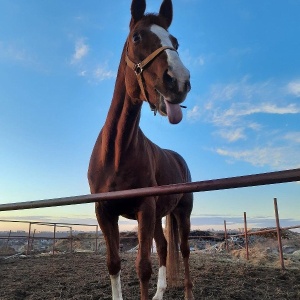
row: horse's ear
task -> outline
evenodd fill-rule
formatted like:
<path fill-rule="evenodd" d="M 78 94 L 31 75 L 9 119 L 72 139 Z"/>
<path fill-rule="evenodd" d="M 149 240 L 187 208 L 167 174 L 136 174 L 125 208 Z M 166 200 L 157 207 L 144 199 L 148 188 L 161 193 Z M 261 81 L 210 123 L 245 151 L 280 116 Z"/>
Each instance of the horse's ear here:
<path fill-rule="evenodd" d="M 132 19 L 131 17 L 130 27 L 132 26 L 141 19 L 144 15 L 144 14 L 146 7 L 146 1 L 144 0 L 133 0 L 131 6 L 131 13 Z"/>
<path fill-rule="evenodd" d="M 164 18 L 166 22 L 167 28 L 171 25 L 173 16 L 173 8 L 172 1 L 170 0 L 163 0 L 163 1 L 160 8 L 159 15 Z"/>

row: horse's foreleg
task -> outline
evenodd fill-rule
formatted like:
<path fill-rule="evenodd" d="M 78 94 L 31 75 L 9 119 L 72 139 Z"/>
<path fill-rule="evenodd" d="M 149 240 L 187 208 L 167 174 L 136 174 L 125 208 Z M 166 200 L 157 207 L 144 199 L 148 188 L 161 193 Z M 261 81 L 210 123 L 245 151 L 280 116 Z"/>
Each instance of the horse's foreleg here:
<path fill-rule="evenodd" d="M 124 299 L 122 297 L 121 283 L 120 276 L 120 271 L 115 275 L 110 275 L 111 282 L 112 294 L 112 299 L 115 300 L 120 300 Z"/>
<path fill-rule="evenodd" d="M 190 274 L 189 262 L 190 250 L 188 239 L 190 231 L 190 217 L 186 212 L 182 211 L 176 215 L 177 223 L 178 221 L 180 240 L 180 249 L 182 254 L 184 266 L 184 274 L 185 296 L 185 300 L 194 300 L 194 297 L 192 292 L 192 288 L 193 286 Z"/>
<path fill-rule="evenodd" d="M 193 286 L 192 280 L 190 274 L 189 257 L 190 259 L 190 247 L 188 239 L 190 232 L 190 218 L 185 216 L 182 216 L 181 222 L 179 224 L 180 246 L 180 250 L 182 255 L 184 267 L 184 287 L 185 299 L 188 300 L 193 300 L 194 298 L 192 290 Z"/>
<path fill-rule="evenodd" d="M 119 254 L 119 235 L 118 220 L 118 216 L 106 215 L 103 211 L 99 210 L 99 211 L 96 210 L 97 219 L 104 236 L 106 244 L 107 252 L 107 265 L 110 276 L 111 281 L 112 295 L 112 300 L 122 300 L 121 279 L 120 281 L 121 260 Z"/>
<path fill-rule="evenodd" d="M 167 247 L 167 242 L 163 233 L 162 225 L 161 220 L 156 220 L 155 230 L 154 234 L 154 238 L 156 243 L 156 247 L 159 258 L 159 269 L 157 285 L 157 290 L 155 295 L 152 300 L 161 300 L 163 299 L 163 295 L 167 287 L 166 273 L 166 269 Z"/>
<path fill-rule="evenodd" d="M 155 201 L 150 201 L 153 199 L 148 198 L 140 208 L 140 210 L 137 214 L 138 226 L 138 232 L 139 248 L 137 257 L 136 262 L 136 269 L 140 282 L 141 296 L 141 300 L 149 300 L 148 292 L 149 286 L 149 281 L 152 273 L 151 258 L 151 249 L 154 232 L 155 224 Z"/>
<path fill-rule="evenodd" d="M 115 300 L 122 300 L 121 279 L 120 280 L 121 266 L 121 262 L 119 254 L 119 233 L 117 221 L 111 225 L 110 233 L 105 235 L 106 242 L 107 248 L 107 265 L 109 272 L 111 281 L 112 295 L 112 299 Z"/>

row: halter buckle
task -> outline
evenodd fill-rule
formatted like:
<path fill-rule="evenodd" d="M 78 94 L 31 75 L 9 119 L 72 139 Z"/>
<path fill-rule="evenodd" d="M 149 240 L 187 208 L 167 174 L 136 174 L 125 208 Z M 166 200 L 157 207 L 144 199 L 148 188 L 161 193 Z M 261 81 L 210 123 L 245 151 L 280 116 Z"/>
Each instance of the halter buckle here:
<path fill-rule="evenodd" d="M 135 73 L 137 77 L 137 80 L 141 90 L 143 96 L 145 97 L 145 102 L 146 100 L 149 104 L 151 109 L 154 113 L 155 116 L 157 112 L 157 110 L 156 106 L 150 103 L 147 98 L 144 85 L 142 73 L 149 63 L 153 60 L 163 51 L 167 49 L 178 52 L 173 47 L 167 46 L 163 46 L 159 48 L 153 52 L 141 62 L 136 64 L 132 61 L 130 59 L 128 56 L 128 43 L 127 45 L 127 54 L 125 58 L 126 63 Z"/>
<path fill-rule="evenodd" d="M 142 73 L 143 72 L 143 68 L 141 64 L 142 63 L 137 63 L 139 64 L 135 64 L 134 71 L 136 75 L 138 75 Z"/>

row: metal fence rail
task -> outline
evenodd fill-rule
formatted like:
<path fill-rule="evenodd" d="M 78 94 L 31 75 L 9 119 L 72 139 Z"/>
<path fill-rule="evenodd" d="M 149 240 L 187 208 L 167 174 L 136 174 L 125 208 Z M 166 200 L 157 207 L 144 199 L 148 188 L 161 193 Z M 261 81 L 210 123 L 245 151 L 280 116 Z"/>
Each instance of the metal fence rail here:
<path fill-rule="evenodd" d="M 198 192 L 218 190 L 256 186 L 274 184 L 300 181 L 300 168 L 296 169 L 274 172 L 265 173 L 243 176 L 195 182 L 143 188 L 128 190 L 78 196 L 42 200 L 4 204 L 0 205 L 0 211 L 7 211 L 27 209 L 60 206 L 80 204 L 89 203 L 106 200 L 113 200 L 148 196 L 184 193 L 191 192 Z"/>
<path fill-rule="evenodd" d="M 95 251 L 97 254 L 98 248 L 98 241 L 99 237 L 98 230 L 98 225 L 85 224 L 71 223 L 60 223 L 33 221 L 8 220 L 0 220 L 0 226 L 2 222 L 3 223 L 18 223 L 25 224 L 29 226 L 28 232 L 24 231 L 24 235 L 12 235 L 12 231 L 10 230 L 8 235 L 0 236 L 0 240 L 7 239 L 6 249 L 10 240 L 19 239 L 27 239 L 27 247 L 26 254 L 29 254 L 33 247 L 33 242 L 37 240 L 41 240 L 43 239 L 48 240 L 52 240 L 52 252 L 54 255 L 55 249 L 55 244 L 56 240 L 70 240 L 70 252 L 73 253 L 73 226 L 79 226 L 90 227 L 95 228 L 94 233 L 95 231 L 95 237 L 84 237 L 79 239 L 84 240 L 95 240 Z M 32 225 L 44 226 L 48 226 L 53 227 L 53 236 L 48 236 L 42 237 L 35 234 L 36 228 L 32 233 Z M 61 228 L 63 227 L 69 229 L 69 236 L 63 237 L 57 237 L 57 228 Z"/>

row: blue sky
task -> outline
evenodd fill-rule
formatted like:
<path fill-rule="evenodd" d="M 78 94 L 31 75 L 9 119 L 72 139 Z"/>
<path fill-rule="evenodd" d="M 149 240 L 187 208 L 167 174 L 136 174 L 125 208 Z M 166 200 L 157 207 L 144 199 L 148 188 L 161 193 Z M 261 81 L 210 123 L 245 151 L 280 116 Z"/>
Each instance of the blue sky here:
<path fill-rule="evenodd" d="M 189 164 L 194 181 L 252 174 L 300 167 L 300 61 L 299 57 L 300 49 L 300 3 L 295 0 L 242 1 L 230 0 L 225 1 L 177 0 L 174 4 L 174 17 L 170 31 L 180 42 L 179 55 L 191 73 L 192 89 L 187 98 L 183 121 L 177 125 L 170 125 L 165 117 L 154 116 L 147 105 L 143 106 L 141 127 L 145 134 L 158 145 L 179 152 Z M 112 96 L 116 74 L 123 45 L 128 33 L 131 1 L 65 1 L 51 0 L 39 1 L 1 0 L 0 6 L 0 204 L 14 202 L 87 194 L 89 190 L 86 176 L 89 159 L 95 140 L 104 122 Z M 290 183 L 277 185 L 195 194 L 195 203 L 193 213 L 193 224 L 210 228 L 221 226 L 225 218 L 231 226 L 239 227 L 245 210 L 249 219 L 249 226 L 270 226 L 274 224 L 273 198 L 277 196 L 282 226 L 300 225 L 300 183 Z M 81 205 L 64 207 L 0 213 L 0 219 L 15 219 L 96 223 L 93 205 Z M 147 2 L 147 12 L 157 12 L 161 2 L 155 0 Z"/>

